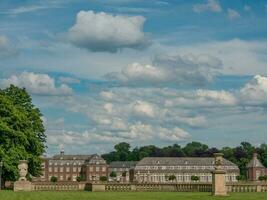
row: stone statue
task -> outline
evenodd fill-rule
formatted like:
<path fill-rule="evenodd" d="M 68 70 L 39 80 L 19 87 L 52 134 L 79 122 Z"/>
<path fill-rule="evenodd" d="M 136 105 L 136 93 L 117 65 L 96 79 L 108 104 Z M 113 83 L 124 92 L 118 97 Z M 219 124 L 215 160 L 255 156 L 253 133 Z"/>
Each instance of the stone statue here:
<path fill-rule="evenodd" d="M 26 160 L 20 160 L 19 163 L 18 167 L 19 173 L 19 181 L 25 181 L 27 180 L 26 176 L 28 173 L 28 161 Z"/>
<path fill-rule="evenodd" d="M 32 186 L 31 182 L 28 181 L 26 177 L 26 176 L 28 173 L 28 161 L 26 160 L 20 160 L 19 163 L 18 167 L 19 173 L 19 180 L 14 183 L 14 191 L 32 191 Z"/>
<path fill-rule="evenodd" d="M 222 169 L 223 155 L 224 154 L 218 153 L 214 153 L 215 161 L 215 170 L 221 170 Z"/>

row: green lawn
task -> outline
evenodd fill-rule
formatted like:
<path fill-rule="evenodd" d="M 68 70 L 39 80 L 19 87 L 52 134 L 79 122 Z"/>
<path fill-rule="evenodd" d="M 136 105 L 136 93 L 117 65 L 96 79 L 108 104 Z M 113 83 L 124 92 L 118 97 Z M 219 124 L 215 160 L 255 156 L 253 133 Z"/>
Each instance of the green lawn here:
<path fill-rule="evenodd" d="M 118 193 L 112 192 L 53 192 L 22 192 L 4 191 L 0 191 L 0 200 L 210 200 L 217 199 L 224 200 L 222 199 L 233 200 L 267 200 L 267 193 L 233 193 L 226 197 L 213 197 L 208 193 L 186 193 L 164 192 L 116 192 Z"/>

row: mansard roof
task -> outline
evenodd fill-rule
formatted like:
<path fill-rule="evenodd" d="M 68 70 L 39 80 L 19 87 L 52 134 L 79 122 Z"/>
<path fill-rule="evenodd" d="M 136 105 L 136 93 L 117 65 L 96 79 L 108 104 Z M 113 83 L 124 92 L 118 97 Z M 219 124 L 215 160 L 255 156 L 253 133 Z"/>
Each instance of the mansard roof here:
<path fill-rule="evenodd" d="M 115 162 L 111 162 L 109 166 L 111 168 L 128 168 L 135 167 L 138 162 L 136 161 L 113 161 Z"/>
<path fill-rule="evenodd" d="M 139 163 L 138 161 L 137 166 L 178 166 L 176 165 L 183 166 L 211 166 L 215 165 L 213 157 L 145 157 L 147 158 L 143 158 Z M 223 160 L 222 165 L 225 166 L 236 166 L 236 165 L 228 160 L 224 159 Z"/>

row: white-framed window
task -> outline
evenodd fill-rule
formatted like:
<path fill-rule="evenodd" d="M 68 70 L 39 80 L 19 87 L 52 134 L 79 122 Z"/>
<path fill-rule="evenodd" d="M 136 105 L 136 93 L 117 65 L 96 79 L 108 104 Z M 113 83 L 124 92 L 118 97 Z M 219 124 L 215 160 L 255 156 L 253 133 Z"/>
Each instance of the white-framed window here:
<path fill-rule="evenodd" d="M 49 167 L 49 172 L 52 172 L 52 167 Z"/>
<path fill-rule="evenodd" d="M 60 172 L 63 172 L 63 167 L 60 167 Z"/>

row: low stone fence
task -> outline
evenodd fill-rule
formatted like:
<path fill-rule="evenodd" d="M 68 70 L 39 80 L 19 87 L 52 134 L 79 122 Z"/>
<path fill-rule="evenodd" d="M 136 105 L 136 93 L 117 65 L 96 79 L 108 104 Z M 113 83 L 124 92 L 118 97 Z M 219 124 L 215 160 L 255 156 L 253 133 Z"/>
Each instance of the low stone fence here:
<path fill-rule="evenodd" d="M 50 182 L 33 182 L 32 185 L 32 190 L 37 191 L 73 191 L 86 190 L 90 190 L 91 185 L 87 183 L 83 182 L 58 182 L 54 183 Z"/>
<path fill-rule="evenodd" d="M 237 183 L 229 183 L 226 185 L 228 193 L 229 192 L 267 192 L 267 182 L 239 182 Z"/>
<path fill-rule="evenodd" d="M 170 183 L 162 184 L 164 183 L 158 184 L 148 184 L 150 183 L 142 184 L 135 183 L 130 184 L 110 183 L 106 183 L 108 184 L 92 184 L 92 191 L 112 191 L 116 192 L 133 191 L 144 191 L 148 192 L 157 191 L 181 192 L 211 192 L 212 188 L 212 185 L 208 183 Z"/>
<path fill-rule="evenodd" d="M 75 182 L 58 182 L 54 183 L 50 182 L 32 182 L 32 190 L 35 191 L 81 191 L 86 190 L 95 192 L 99 191 L 112 192 L 125 192 L 129 191 L 136 192 L 154 192 L 158 191 L 165 192 L 163 191 L 174 192 L 212 192 L 212 184 L 210 183 L 162 183 L 158 184 L 146 183 L 143 184 L 139 183 L 97 183 Z M 241 182 L 237 183 L 227 183 L 226 187 L 228 192 L 267 192 L 267 182 Z"/>

